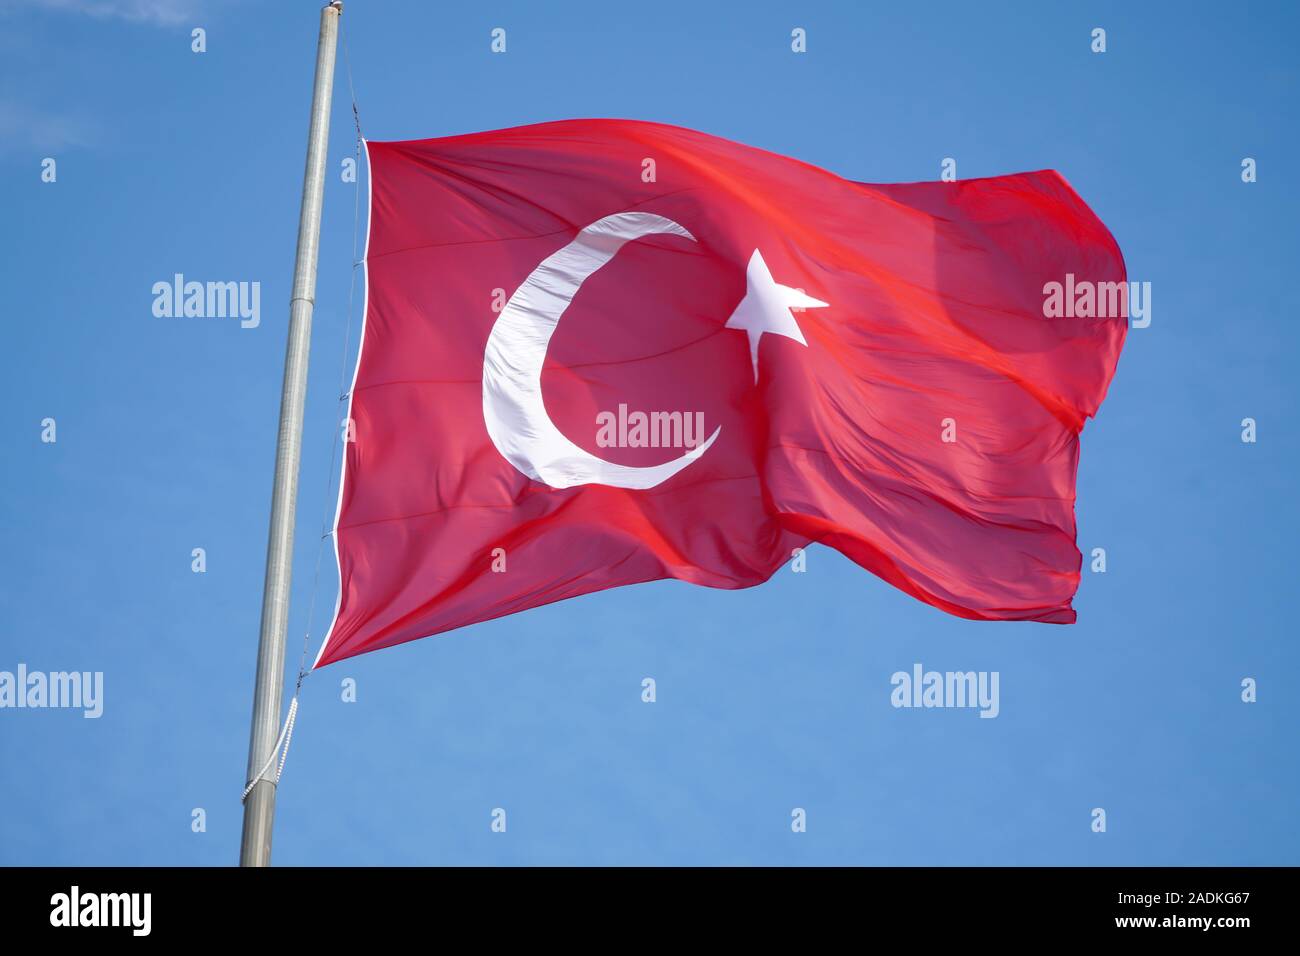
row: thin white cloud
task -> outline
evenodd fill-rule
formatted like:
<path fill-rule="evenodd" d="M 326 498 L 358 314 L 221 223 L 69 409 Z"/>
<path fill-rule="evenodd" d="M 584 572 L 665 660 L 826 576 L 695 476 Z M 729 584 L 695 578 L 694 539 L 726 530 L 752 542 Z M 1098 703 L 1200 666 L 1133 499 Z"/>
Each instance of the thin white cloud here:
<path fill-rule="evenodd" d="M 191 22 L 199 12 L 200 0 L 19 0 L 20 4 L 43 9 L 83 14 L 102 19 L 115 19 L 168 26 Z"/>
<path fill-rule="evenodd" d="M 5 147 L 25 147 L 52 153 L 58 150 L 89 145 L 96 137 L 96 126 L 94 122 L 75 117 L 44 112 L 0 99 L 0 143 Z"/>

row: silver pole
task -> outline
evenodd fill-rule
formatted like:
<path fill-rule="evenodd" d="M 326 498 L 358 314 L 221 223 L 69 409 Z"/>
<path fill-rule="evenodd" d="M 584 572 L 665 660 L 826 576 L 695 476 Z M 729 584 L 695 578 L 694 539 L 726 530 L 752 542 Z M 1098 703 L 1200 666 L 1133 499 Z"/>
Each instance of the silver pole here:
<path fill-rule="evenodd" d="M 247 776 L 249 782 L 263 768 L 276 745 L 280 729 L 296 501 L 319 242 L 338 23 L 343 4 L 337 0 L 322 8 L 296 255 L 278 433 Z M 259 779 L 245 801 L 240 866 L 269 866 L 276 788 L 271 780 Z"/>

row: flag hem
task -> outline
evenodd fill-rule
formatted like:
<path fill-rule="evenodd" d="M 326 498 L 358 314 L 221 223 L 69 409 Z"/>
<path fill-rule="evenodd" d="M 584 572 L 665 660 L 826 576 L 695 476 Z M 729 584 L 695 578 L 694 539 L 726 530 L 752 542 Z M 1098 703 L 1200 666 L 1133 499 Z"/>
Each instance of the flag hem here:
<path fill-rule="evenodd" d="M 363 137 L 362 142 L 366 156 L 367 194 L 367 228 L 362 262 L 363 276 L 363 312 L 356 360 L 349 390 L 347 408 L 344 421 L 350 421 L 357 380 L 360 368 L 368 322 L 369 278 L 369 255 L 373 217 L 373 170 L 371 161 L 369 141 Z M 343 582 L 339 541 L 339 527 L 347 472 L 348 456 L 345 437 L 341 458 L 338 492 L 334 519 L 331 530 L 338 582 L 338 588 L 335 607 L 331 621 L 311 669 L 321 667 L 321 660 L 330 644 L 339 621 L 343 592 Z"/>

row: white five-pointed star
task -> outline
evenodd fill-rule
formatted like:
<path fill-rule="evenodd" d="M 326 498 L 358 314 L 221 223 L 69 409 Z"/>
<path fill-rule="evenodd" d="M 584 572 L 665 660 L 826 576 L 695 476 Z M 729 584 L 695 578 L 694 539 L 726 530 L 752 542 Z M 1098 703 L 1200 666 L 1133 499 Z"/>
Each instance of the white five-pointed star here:
<path fill-rule="evenodd" d="M 807 343 L 790 309 L 827 307 L 828 303 L 812 298 L 800 290 L 775 282 L 759 250 L 755 249 L 748 264 L 746 272 L 747 292 L 726 323 L 727 328 L 747 331 L 756 384 L 758 380 L 758 349 L 761 337 L 766 332 L 786 336 L 807 347 Z"/>

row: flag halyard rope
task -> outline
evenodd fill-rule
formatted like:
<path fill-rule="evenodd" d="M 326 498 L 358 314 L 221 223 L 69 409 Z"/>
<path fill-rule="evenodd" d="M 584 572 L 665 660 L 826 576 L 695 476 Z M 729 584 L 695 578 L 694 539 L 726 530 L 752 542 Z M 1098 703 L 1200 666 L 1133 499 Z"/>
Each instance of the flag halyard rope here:
<path fill-rule="evenodd" d="M 306 665 L 325 540 L 332 536 L 333 530 L 329 510 L 337 461 L 340 427 L 347 427 L 345 422 L 335 427 L 324 499 L 323 531 L 318 541 L 302 651 L 293 695 L 276 745 L 259 772 L 248 782 L 241 796 L 241 803 L 245 802 L 258 782 L 265 779 L 278 786 L 286 762 L 299 704 L 301 688 L 308 671 Z M 363 264 L 358 260 L 359 210 L 360 186 L 359 177 L 354 177 L 354 219 L 352 245 L 352 265 L 342 353 L 340 364 L 340 382 L 336 410 L 342 407 L 348 396 L 345 392 L 350 335 L 354 308 L 357 268 Z M 356 167 L 360 169 L 363 138 L 345 31 L 340 20 L 339 34 L 343 47 L 356 139 L 355 153 Z M 278 757 L 279 761 L 273 778 L 266 776 Z"/>

